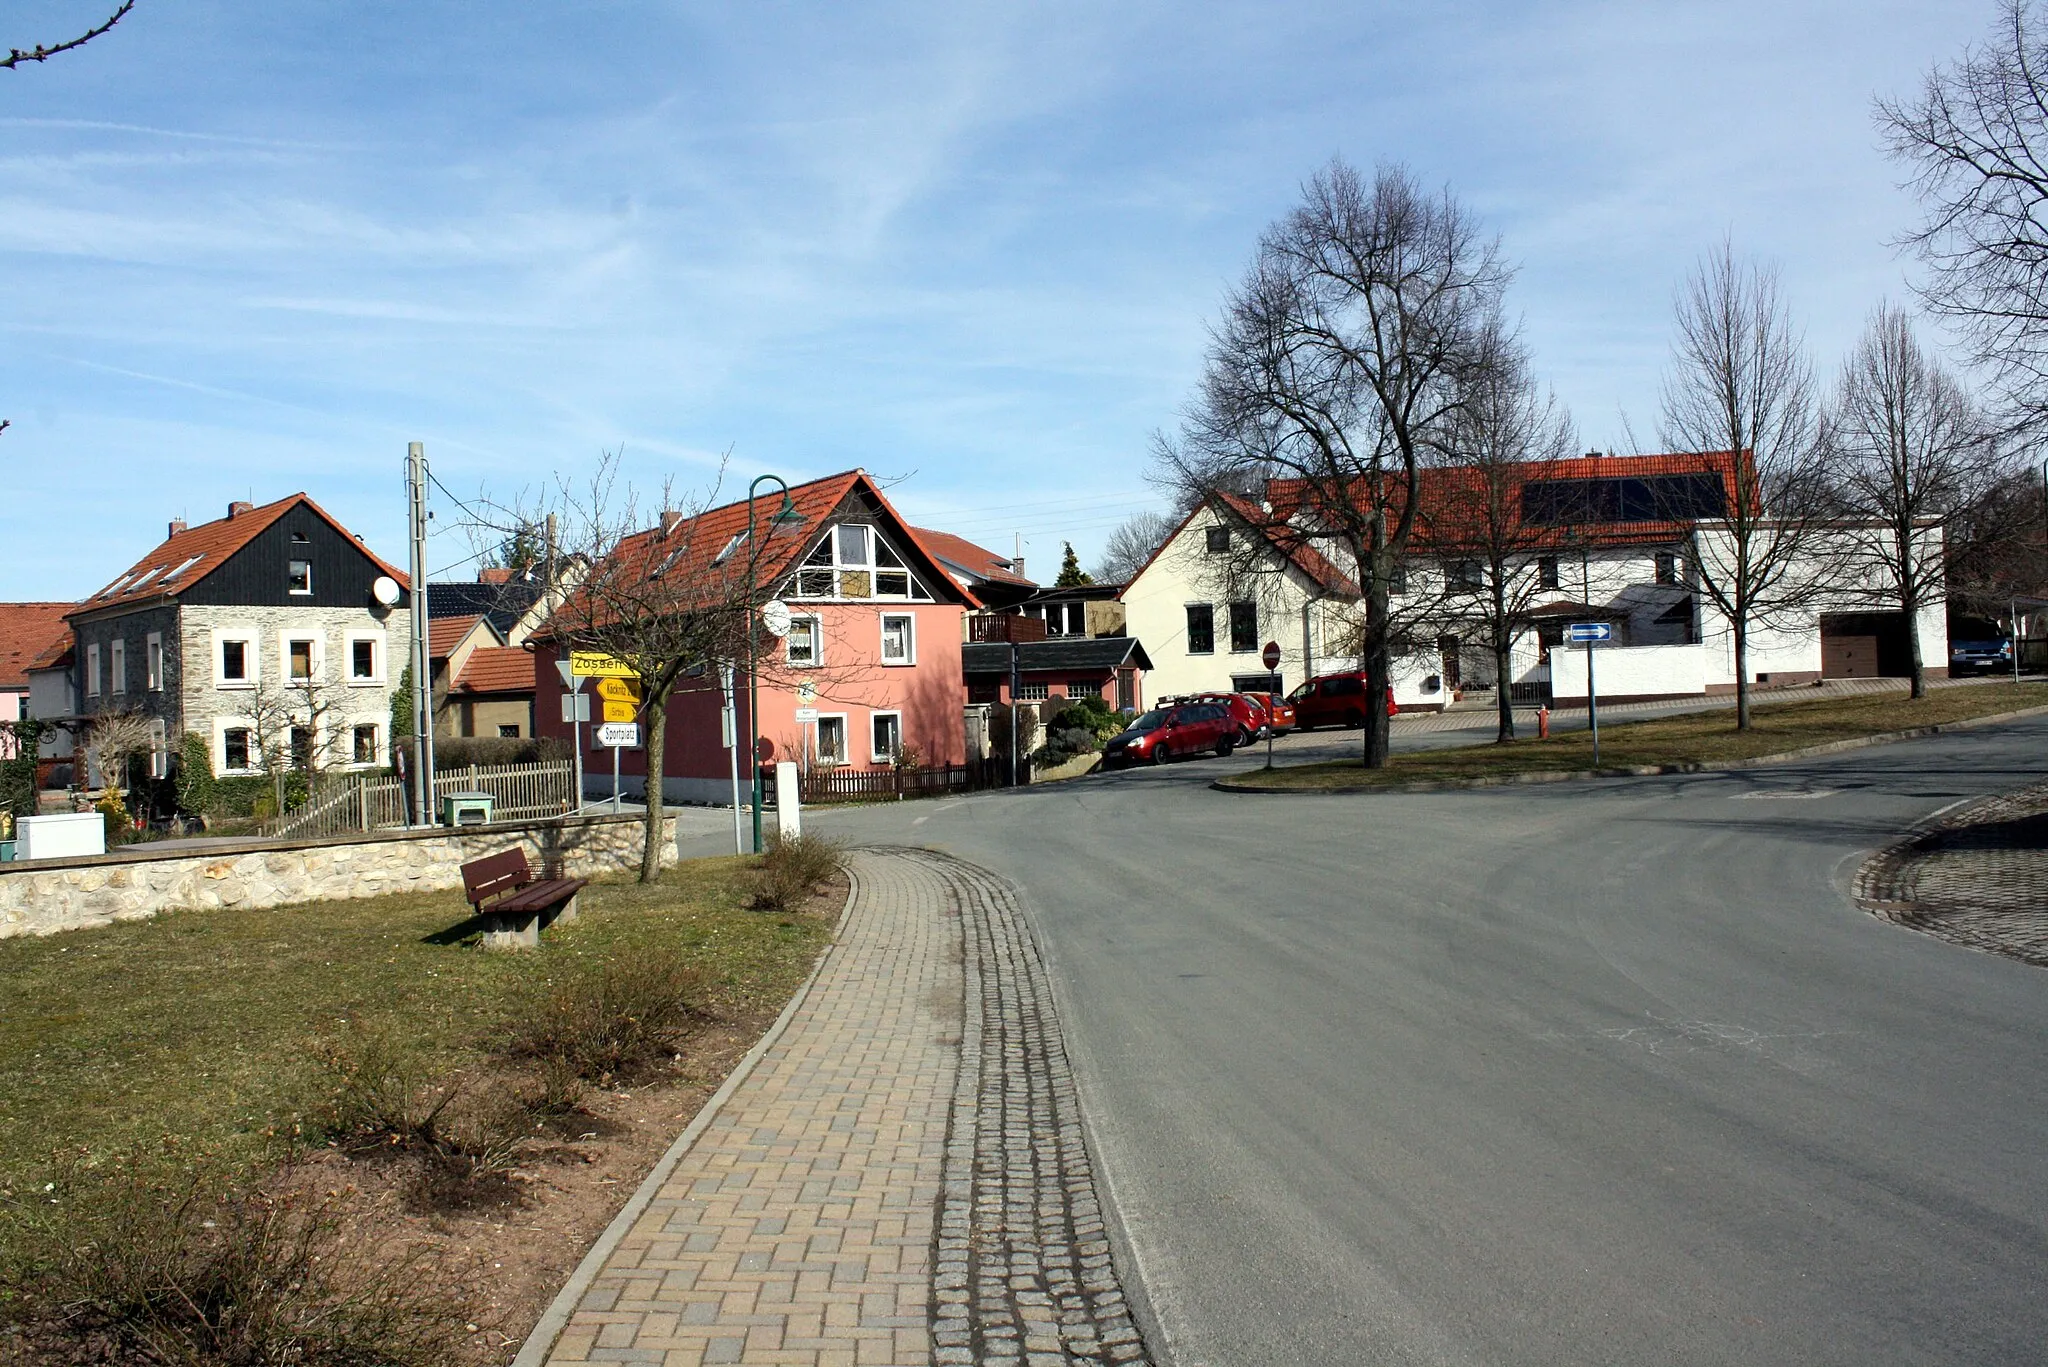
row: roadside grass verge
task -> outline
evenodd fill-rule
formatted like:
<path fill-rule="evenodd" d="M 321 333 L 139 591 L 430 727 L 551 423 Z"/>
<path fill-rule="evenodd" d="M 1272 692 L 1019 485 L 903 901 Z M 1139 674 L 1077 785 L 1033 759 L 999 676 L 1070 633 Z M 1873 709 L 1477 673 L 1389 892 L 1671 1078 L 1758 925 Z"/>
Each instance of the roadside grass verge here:
<path fill-rule="evenodd" d="M 1898 694 L 1755 705 L 1749 732 L 1736 731 L 1732 708 L 1601 727 L 1600 765 L 1603 770 L 1750 760 L 1798 749 L 2048 705 L 2048 683 L 2033 682 L 1938 689 L 1917 702 Z M 1525 731 L 1515 742 L 1394 755 L 1383 769 L 1369 771 L 1354 761 L 1332 761 L 1252 770 L 1224 779 L 1233 786 L 1274 791 L 1366 791 L 1433 782 L 1458 783 L 1544 773 L 1584 772 L 1593 769 L 1591 734 L 1576 730 L 1539 742 Z"/>
<path fill-rule="evenodd" d="M 764 869 L 753 859 L 692 860 L 651 885 L 602 879 L 583 890 L 580 919 L 550 927 L 538 952 L 484 952 L 459 890 L 266 909 L 180 913 L 96 930 L 0 941 L 0 1361 L 174 1363 L 192 1367 L 287 1361 L 315 1367 L 494 1360 L 485 1335 L 452 1350 L 449 1324 L 479 1329 L 463 1315 L 465 1267 L 503 1242 L 502 1210 L 563 1199 L 600 1218 L 609 1198 L 588 1181 L 616 1182 L 565 1146 L 621 1127 L 603 1117 L 639 1086 L 702 1097 L 705 1050 L 712 1076 L 783 1006 L 831 935 L 830 917 L 804 904 L 753 910 Z M 535 1165 L 559 1174 L 592 1173 L 581 1189 L 566 1174 L 536 1183 Z M 442 1244 L 419 1252 L 420 1219 Z"/>
<path fill-rule="evenodd" d="M 173 914 L 127 925 L 0 942 L 0 1193 L 34 1181 L 59 1153 L 71 1161 L 165 1145 L 252 1160 L 296 1128 L 305 1137 L 332 1089 L 331 1052 L 349 1049 L 364 1031 L 401 1041 L 407 1069 L 425 1079 L 473 1068 L 512 1050 L 515 1032 L 572 980 L 605 981 L 607 967 L 681 963 L 691 1010 L 719 1018 L 773 1012 L 802 979 L 830 931 L 818 919 L 749 911 L 756 878 L 745 859 L 699 860 L 667 872 L 657 885 L 602 880 L 585 889 L 579 921 L 552 925 L 539 952 L 485 952 L 455 935 L 469 915 L 458 890 L 248 911 L 226 910 Z"/>

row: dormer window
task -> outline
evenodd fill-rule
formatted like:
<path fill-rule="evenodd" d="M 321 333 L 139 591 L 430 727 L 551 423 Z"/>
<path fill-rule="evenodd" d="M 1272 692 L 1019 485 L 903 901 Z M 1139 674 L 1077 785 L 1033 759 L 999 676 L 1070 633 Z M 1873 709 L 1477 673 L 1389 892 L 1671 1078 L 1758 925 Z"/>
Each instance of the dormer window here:
<path fill-rule="evenodd" d="M 309 560 L 293 559 L 288 562 L 288 593 L 295 595 L 309 595 L 313 592 L 312 585 L 312 567 Z"/>
<path fill-rule="evenodd" d="M 185 560 L 174 569 L 163 577 L 166 584 L 181 577 L 202 559 L 204 555 L 195 555 Z"/>
<path fill-rule="evenodd" d="M 740 547 L 746 543 L 748 534 L 744 531 L 734 534 L 725 546 L 712 561 L 713 566 L 724 565 Z"/>

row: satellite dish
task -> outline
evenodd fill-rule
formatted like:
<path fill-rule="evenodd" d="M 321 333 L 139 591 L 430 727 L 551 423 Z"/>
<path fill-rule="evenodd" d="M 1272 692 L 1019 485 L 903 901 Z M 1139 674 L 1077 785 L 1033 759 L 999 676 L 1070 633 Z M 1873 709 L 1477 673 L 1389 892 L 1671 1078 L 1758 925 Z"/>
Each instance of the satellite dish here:
<path fill-rule="evenodd" d="M 781 638 L 788 636 L 792 626 L 792 615 L 787 603 L 777 599 L 766 602 L 760 610 L 760 619 L 763 627 L 772 637 Z"/>
<path fill-rule="evenodd" d="M 381 605 L 389 607 L 397 602 L 401 591 L 397 582 L 389 576 L 380 575 L 373 582 L 371 589 L 373 598 Z"/>

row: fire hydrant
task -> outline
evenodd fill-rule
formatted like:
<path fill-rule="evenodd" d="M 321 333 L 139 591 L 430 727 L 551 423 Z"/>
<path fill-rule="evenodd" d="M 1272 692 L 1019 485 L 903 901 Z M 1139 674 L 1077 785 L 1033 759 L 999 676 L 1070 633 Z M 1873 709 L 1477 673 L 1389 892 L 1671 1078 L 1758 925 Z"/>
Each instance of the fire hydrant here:
<path fill-rule="evenodd" d="M 1547 740 L 1549 736 L 1550 718 L 1550 711 L 1547 705 L 1539 706 L 1537 713 L 1537 734 L 1539 740 Z"/>

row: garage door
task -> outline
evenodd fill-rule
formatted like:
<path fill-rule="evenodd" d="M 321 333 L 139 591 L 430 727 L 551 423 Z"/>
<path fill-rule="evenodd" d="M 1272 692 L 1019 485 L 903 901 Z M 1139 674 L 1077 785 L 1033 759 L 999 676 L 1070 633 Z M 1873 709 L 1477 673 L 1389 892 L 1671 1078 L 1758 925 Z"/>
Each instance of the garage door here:
<path fill-rule="evenodd" d="M 1822 674 L 1824 678 L 1880 678 L 1878 637 L 1872 636 L 1845 636 L 1823 636 L 1822 641 Z"/>

